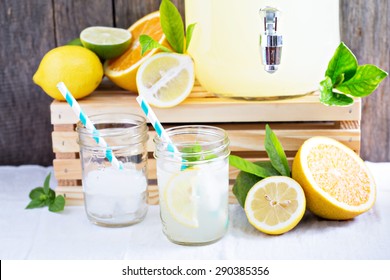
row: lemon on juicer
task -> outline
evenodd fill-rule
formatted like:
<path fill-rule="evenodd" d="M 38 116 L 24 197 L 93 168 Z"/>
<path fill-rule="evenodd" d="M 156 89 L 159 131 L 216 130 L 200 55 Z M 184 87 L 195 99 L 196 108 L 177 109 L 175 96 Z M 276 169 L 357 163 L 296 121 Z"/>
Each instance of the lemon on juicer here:
<path fill-rule="evenodd" d="M 63 81 L 69 90 L 76 99 L 82 98 L 92 93 L 97 88 L 101 81 L 103 76 L 103 67 L 97 55 L 84 47 L 68 45 L 55 48 L 46 53 L 33 77 L 34 83 L 38 85 L 51 97 L 58 100 L 65 100 L 56 86 L 59 81 Z"/>

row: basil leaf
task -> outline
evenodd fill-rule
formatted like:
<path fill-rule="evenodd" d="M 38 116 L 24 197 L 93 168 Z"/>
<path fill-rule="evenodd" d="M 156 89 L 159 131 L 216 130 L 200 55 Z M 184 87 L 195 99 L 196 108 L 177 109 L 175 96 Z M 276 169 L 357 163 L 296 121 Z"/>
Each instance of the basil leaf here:
<path fill-rule="evenodd" d="M 358 66 L 357 60 L 355 56 L 349 48 L 342 42 L 341 42 L 330 61 L 327 69 L 325 75 L 326 76 L 330 77 L 333 85 L 340 83 L 340 80 L 346 81 L 353 77 L 355 73 Z M 339 76 L 344 75 L 341 77 Z"/>
<path fill-rule="evenodd" d="M 40 208 L 45 206 L 45 200 L 36 199 L 32 199 L 34 200 L 31 200 L 29 204 L 27 205 L 25 209 L 29 209 Z"/>
<path fill-rule="evenodd" d="M 147 51 L 157 48 L 162 50 L 163 51 L 167 52 L 171 52 L 171 50 L 164 46 L 159 43 L 149 36 L 147 35 L 141 35 L 139 39 L 139 40 L 141 47 L 141 53 L 142 57 Z"/>
<path fill-rule="evenodd" d="M 359 65 L 355 74 L 352 78 L 347 81 L 345 81 L 336 87 L 336 88 L 344 93 L 346 93 L 356 97 L 363 97 L 368 95 L 372 93 L 379 85 L 382 80 L 387 77 L 388 73 L 374 65 L 366 65 Z"/>
<path fill-rule="evenodd" d="M 187 27 L 186 34 L 186 50 L 188 50 L 192 37 L 193 33 L 196 23 L 192 24 L 191 24 Z"/>
<path fill-rule="evenodd" d="M 326 79 L 320 82 L 320 102 L 328 106 L 347 106 L 353 104 L 354 100 L 350 97 L 344 94 L 338 93 L 333 92 L 333 87 L 331 79 L 327 76 Z"/>
<path fill-rule="evenodd" d="M 54 212 L 59 212 L 63 210 L 64 210 L 65 202 L 65 200 L 64 196 L 60 195 L 59 195 L 55 198 L 54 202 L 49 205 L 49 211 Z"/>
<path fill-rule="evenodd" d="M 263 167 L 257 165 L 249 161 L 234 155 L 230 155 L 229 158 L 229 163 L 232 167 L 233 166 L 242 171 L 255 175 L 259 177 L 264 178 L 275 175 L 275 173 L 271 172 L 267 169 Z"/>
<path fill-rule="evenodd" d="M 183 53 L 184 45 L 184 25 L 180 14 L 175 5 L 171 1 L 167 0 L 162 0 L 160 7 L 160 20 L 163 31 L 169 43 L 174 50 L 179 53 Z"/>
<path fill-rule="evenodd" d="M 29 193 L 29 198 L 33 200 L 37 200 L 40 199 L 41 195 L 45 195 L 44 191 L 42 187 L 38 187 L 34 189 Z"/>
<path fill-rule="evenodd" d="M 266 128 L 265 149 L 271 161 L 272 165 L 281 175 L 290 177 L 290 168 L 284 151 L 282 146 L 277 137 L 271 129 L 267 123 Z"/>
<path fill-rule="evenodd" d="M 48 195 L 50 190 L 50 181 L 51 173 L 50 173 L 46 176 L 43 186 L 43 190 L 46 195 Z"/>

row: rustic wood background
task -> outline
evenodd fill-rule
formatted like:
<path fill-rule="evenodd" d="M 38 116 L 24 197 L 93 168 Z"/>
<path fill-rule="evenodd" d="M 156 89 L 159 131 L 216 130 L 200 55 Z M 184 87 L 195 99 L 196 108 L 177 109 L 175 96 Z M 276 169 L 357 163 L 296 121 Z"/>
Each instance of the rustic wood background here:
<path fill-rule="evenodd" d="M 1 65 L 0 76 L 0 165 L 9 165 L 32 164 L 51 165 L 53 157 L 51 139 L 51 130 L 49 105 L 52 100 L 37 86 L 33 84 L 32 77 L 45 53 L 56 46 L 62 45 L 74 38 L 86 27 L 95 25 L 114 26 L 126 28 L 142 16 L 158 9 L 161 0 L 37 0 L 33 1 L 23 0 L 0 0 L 0 61 Z M 390 68 L 390 0 L 340 0 L 340 19 L 342 40 L 351 48 L 356 55 L 360 64 L 369 63 L 375 64 L 389 72 Z M 376 161 L 390 161 L 390 80 L 388 77 L 374 94 L 363 100 L 362 139 L 362 156 L 365 160 Z M 179 9 L 184 15 L 184 0 L 173 0 Z"/>

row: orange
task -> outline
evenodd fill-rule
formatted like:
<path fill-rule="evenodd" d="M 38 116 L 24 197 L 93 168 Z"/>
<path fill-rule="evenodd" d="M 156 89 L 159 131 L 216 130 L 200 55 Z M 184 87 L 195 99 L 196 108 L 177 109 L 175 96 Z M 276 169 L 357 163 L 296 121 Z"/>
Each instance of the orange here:
<path fill-rule="evenodd" d="M 350 219 L 367 211 L 372 207 L 375 201 L 376 193 L 376 188 L 374 180 L 370 172 L 361 158 L 351 149 L 339 142 L 333 139 L 325 137 L 314 137 L 305 141 L 298 151 L 294 159 L 292 167 L 292 178 L 296 180 L 302 187 L 305 193 L 308 209 L 315 214 L 326 219 L 337 220 L 343 220 Z"/>
<path fill-rule="evenodd" d="M 127 51 L 115 59 L 107 60 L 104 64 L 104 73 L 110 80 L 120 87 L 134 92 L 138 92 L 136 82 L 136 76 L 138 69 L 143 62 L 157 52 L 159 50 L 155 49 L 147 52 L 141 57 L 141 47 L 139 41 L 140 35 L 148 35 L 161 44 L 168 47 L 169 46 L 161 28 L 159 11 L 156 11 L 140 19 L 127 29 L 131 32 L 133 40 Z"/>

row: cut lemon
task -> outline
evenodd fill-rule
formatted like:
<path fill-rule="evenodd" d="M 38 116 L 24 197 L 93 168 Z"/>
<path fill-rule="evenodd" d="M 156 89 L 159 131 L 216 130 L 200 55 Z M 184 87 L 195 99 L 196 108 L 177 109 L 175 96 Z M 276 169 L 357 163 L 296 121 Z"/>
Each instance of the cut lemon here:
<path fill-rule="evenodd" d="M 116 57 L 124 53 L 129 46 L 132 38 L 131 34 L 128 30 L 119 28 L 109 27 L 96 26 L 92 26 L 85 29 L 80 33 L 80 39 L 84 47 L 88 48 L 97 54 L 100 58 L 105 59 L 111 59 Z"/>
<path fill-rule="evenodd" d="M 174 53 L 159 53 L 146 60 L 141 66 L 137 74 L 137 81 L 138 93 L 144 97 L 148 102 L 150 104 L 157 107 L 166 108 L 176 106 L 187 98 L 193 87 L 195 78 L 194 71 L 194 63 L 191 57 L 187 55 Z"/>
<path fill-rule="evenodd" d="M 165 203 L 166 201 L 167 208 L 172 217 L 179 223 L 188 227 L 197 228 L 199 225 L 197 214 L 196 184 L 196 178 L 198 175 L 199 170 L 193 169 L 187 169 L 176 174 L 169 180 L 164 193 Z"/>
<path fill-rule="evenodd" d="M 368 169 L 360 157 L 352 150 L 334 139 L 323 137 L 313 137 L 304 142 L 293 161 L 292 172 L 292 177 L 300 183 L 305 192 L 307 201 L 308 209 L 315 214 L 326 219 L 340 220 L 349 219 L 365 212 L 371 208 L 375 202 L 376 190 L 374 180 Z"/>
<path fill-rule="evenodd" d="M 272 176 L 264 179 L 255 184 L 248 193 L 245 202 L 245 212 L 250 223 L 257 229 L 265 233 L 274 235 L 284 233 L 294 228 L 302 218 L 305 212 L 306 206 L 306 202 L 304 193 L 300 185 L 294 180 L 289 177 L 281 176 Z"/>
<path fill-rule="evenodd" d="M 161 44 L 169 48 L 169 45 L 162 30 L 160 22 L 160 14 L 158 11 L 147 15 L 136 22 L 128 28 L 132 35 L 132 41 L 128 49 L 123 54 L 116 58 L 111 60 L 107 60 L 104 65 L 104 73 L 110 80 L 120 87 L 137 93 L 136 74 L 140 66 L 146 59 L 150 57 L 158 51 L 158 48 L 145 53 L 144 56 L 141 56 L 141 47 L 139 41 L 140 35 L 148 35 Z"/>

